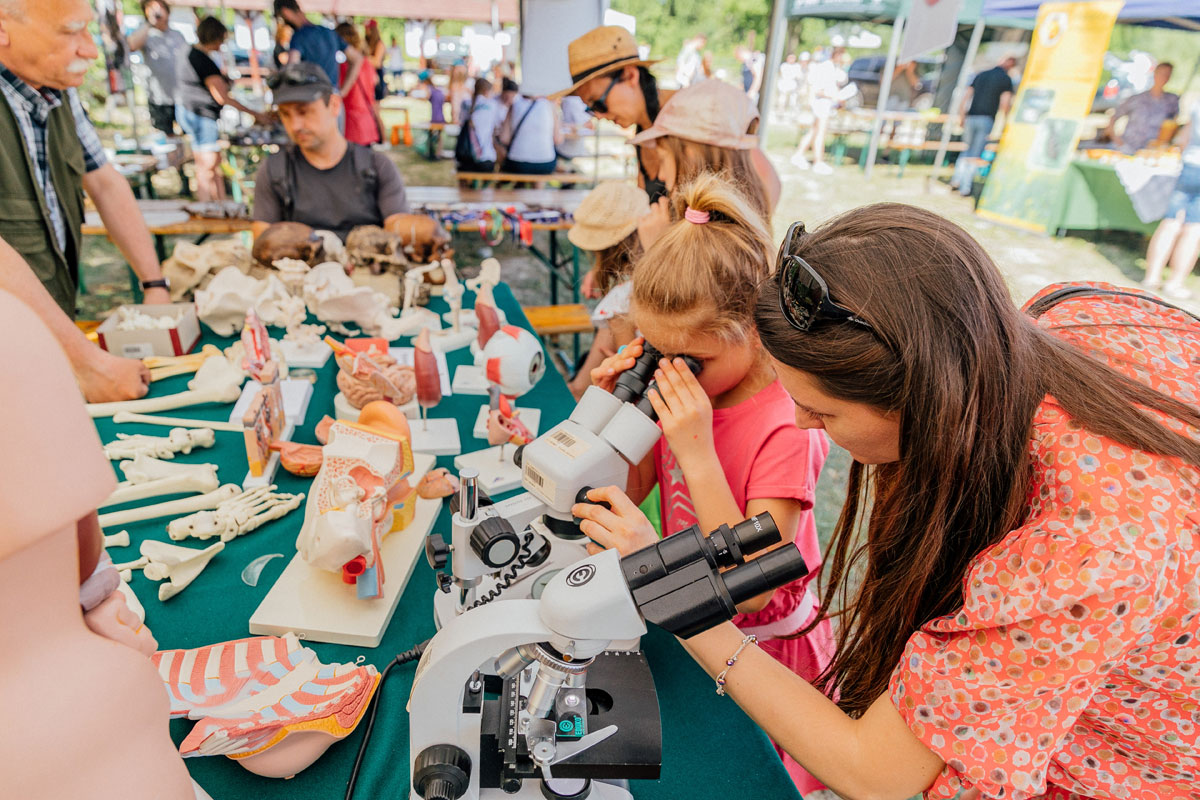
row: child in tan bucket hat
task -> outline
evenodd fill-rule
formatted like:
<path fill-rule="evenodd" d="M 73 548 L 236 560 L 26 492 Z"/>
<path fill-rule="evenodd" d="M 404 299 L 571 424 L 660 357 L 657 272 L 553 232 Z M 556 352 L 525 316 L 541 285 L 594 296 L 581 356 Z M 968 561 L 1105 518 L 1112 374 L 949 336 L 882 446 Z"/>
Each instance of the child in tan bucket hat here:
<path fill-rule="evenodd" d="M 582 293 L 588 297 L 603 296 L 591 315 L 596 331 L 591 350 L 569 387 L 578 399 L 590 384 L 590 373 L 603 359 L 634 338 L 636 332 L 628 319 L 630 288 L 629 278 L 635 261 L 642 251 L 638 238 L 638 225 L 649 209 L 648 197 L 644 191 L 632 183 L 608 180 L 599 184 L 585 197 L 574 214 L 574 223 L 567 237 L 576 247 L 595 253 L 594 266 L 582 280 Z"/>

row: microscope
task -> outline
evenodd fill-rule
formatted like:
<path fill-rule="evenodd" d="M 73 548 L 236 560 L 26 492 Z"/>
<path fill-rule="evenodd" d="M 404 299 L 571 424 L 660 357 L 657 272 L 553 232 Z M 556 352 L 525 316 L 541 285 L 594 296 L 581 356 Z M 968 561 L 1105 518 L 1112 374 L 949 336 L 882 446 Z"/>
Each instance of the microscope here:
<path fill-rule="evenodd" d="M 802 577 L 808 570 L 797 548 L 783 546 L 749 562 L 745 558 L 782 540 L 770 514 L 762 514 L 731 527 L 725 525 L 705 536 L 696 525 L 623 558 L 611 549 L 587 558 L 557 573 L 546 585 L 540 599 L 521 599 L 482 605 L 447 621 L 425 650 L 417 669 L 409 702 L 412 800 L 485 800 L 504 797 L 591 800 L 631 800 L 626 779 L 658 779 L 661 763 L 661 726 L 654 683 L 644 655 L 626 649 L 645 633 L 648 620 L 685 639 L 734 617 L 738 603 Z"/>
<path fill-rule="evenodd" d="M 597 486 L 626 486 L 631 465 L 641 462 L 662 434 L 646 392 L 653 386 L 652 374 L 663 355 L 648 345 L 633 367 L 620 375 L 611 393 L 593 385 L 588 388 L 569 418 L 515 452 L 513 461 L 521 467 L 524 492 L 492 505 L 478 486 L 478 471 L 465 469 L 460 474 L 460 494 L 451 500 L 452 532 L 449 545 L 441 534 L 430 534 L 425 543 L 426 558 L 433 569 L 441 571 L 453 554 L 450 573 L 438 572 L 439 591 L 434 597 L 435 622 L 439 627 L 468 609 L 499 599 L 537 598 L 554 574 L 586 557 L 586 541 L 570 511 L 575 502 L 588 502 L 586 493 Z M 685 360 L 693 373 L 700 373 L 700 362 L 685 355 Z"/>

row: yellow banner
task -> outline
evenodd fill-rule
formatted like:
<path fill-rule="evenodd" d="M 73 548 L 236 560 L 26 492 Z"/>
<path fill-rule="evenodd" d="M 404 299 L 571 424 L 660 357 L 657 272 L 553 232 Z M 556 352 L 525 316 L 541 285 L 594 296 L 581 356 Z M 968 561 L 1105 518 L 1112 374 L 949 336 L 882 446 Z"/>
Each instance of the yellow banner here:
<path fill-rule="evenodd" d="M 1025 70 L 979 204 L 979 215 L 1044 232 L 1050 220 L 1056 218 L 1063 195 L 1063 178 L 1079 143 L 1081 123 L 1091 109 L 1109 39 L 1124 0 L 1101 0 L 1094 2 L 1045 3 L 1041 5 Z"/>

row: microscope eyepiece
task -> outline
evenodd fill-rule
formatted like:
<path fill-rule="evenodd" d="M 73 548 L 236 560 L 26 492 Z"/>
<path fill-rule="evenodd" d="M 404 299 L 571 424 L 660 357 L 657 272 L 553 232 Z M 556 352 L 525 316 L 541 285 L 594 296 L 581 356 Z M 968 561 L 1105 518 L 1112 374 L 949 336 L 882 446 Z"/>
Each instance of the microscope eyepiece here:
<path fill-rule="evenodd" d="M 653 374 L 663 356 L 656 348 L 646 343 L 643 347 L 643 353 L 635 362 L 634 366 L 624 372 L 619 376 L 611 394 L 623 402 L 634 402 L 640 399 L 651 382 Z"/>

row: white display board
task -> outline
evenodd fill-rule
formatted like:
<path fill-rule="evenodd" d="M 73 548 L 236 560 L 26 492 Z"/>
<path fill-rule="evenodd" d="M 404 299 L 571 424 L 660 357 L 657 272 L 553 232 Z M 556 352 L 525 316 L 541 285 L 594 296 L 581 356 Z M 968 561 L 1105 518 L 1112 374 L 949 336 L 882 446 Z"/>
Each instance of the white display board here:
<path fill-rule="evenodd" d="M 607 0 L 521 0 L 521 93 L 531 96 L 544 96 L 564 89 L 572 84 L 567 59 L 567 44 L 590 30 L 603 24 Z"/>

